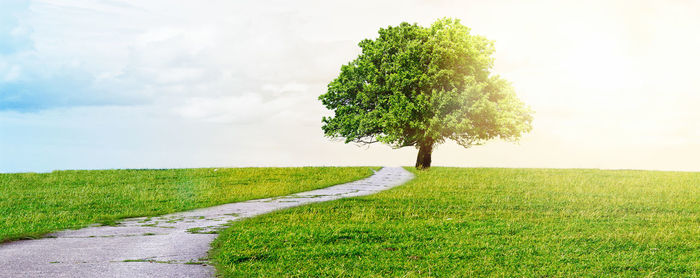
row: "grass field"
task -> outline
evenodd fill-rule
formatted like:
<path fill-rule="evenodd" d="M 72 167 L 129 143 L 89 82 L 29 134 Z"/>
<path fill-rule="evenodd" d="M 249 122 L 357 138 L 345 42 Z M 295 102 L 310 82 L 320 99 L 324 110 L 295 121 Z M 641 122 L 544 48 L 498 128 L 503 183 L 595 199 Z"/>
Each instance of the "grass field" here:
<path fill-rule="evenodd" d="M 79 228 L 94 223 L 110 224 L 121 218 L 140 216 L 151 216 L 239 201 L 283 195 L 325 187 L 370 176 L 372 172 L 369 167 L 304 167 L 300 168 L 220 168 L 149 170 L 116 170 L 62 171 L 40 174 L 32 173 L 0 174 L 0 242 L 25 238 L 37 237 L 48 232 L 71 228 Z"/>
<path fill-rule="evenodd" d="M 219 235 L 211 255 L 220 273 L 225 276 L 378 277 L 459 277 L 463 276 L 530 277 L 565 276 L 591 277 L 608 276 L 638 277 L 645 276 L 668 277 L 700 275 L 700 173 L 641 171 L 433 168 L 428 171 L 417 172 L 414 180 L 403 186 L 374 195 L 299 207 L 237 222 Z"/>

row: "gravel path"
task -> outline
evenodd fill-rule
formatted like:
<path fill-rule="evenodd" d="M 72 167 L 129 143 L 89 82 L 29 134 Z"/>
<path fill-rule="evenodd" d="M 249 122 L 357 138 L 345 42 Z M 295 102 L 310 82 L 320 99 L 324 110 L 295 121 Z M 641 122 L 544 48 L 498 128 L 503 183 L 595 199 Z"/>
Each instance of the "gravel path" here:
<path fill-rule="evenodd" d="M 0 277 L 212 277 L 215 271 L 206 260 L 207 253 L 216 234 L 210 233 L 231 221 L 262 214 L 281 209 L 312 203 L 371 194 L 397 186 L 411 179 L 413 175 L 401 167 L 385 167 L 366 179 L 316 190 L 280 197 L 254 200 L 148 218 L 137 218 L 125 219 L 116 226 L 95 226 L 77 230 L 69 230 L 50 234 L 47 238 L 11 242 L 0 245 Z"/>

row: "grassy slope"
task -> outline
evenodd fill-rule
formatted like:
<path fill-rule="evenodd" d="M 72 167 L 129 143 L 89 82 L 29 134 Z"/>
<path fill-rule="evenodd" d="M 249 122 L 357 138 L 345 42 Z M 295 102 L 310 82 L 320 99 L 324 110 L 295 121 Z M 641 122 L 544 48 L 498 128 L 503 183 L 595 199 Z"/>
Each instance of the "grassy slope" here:
<path fill-rule="evenodd" d="M 38 236 L 45 233 L 62 229 L 83 227 L 94 222 L 109 223 L 124 217 L 157 215 L 239 201 L 283 195 L 325 187 L 366 177 L 373 173 L 368 167 L 305 167 L 301 168 L 249 168 L 137 170 L 58 171 L 42 174 L 31 173 L 11 174 L 0 174 L 0 242 L 15 239 Z"/>
<path fill-rule="evenodd" d="M 214 243 L 213 257 L 221 274 L 228 276 L 339 276 L 370 277 L 374 276 L 443 277 L 466 276 L 640 276 L 645 275 L 668 276 L 695 276 L 700 272 L 700 173 L 637 171 L 433 168 L 429 171 L 417 173 L 417 178 L 404 186 L 374 195 L 294 208 L 238 222 L 222 233 Z"/>

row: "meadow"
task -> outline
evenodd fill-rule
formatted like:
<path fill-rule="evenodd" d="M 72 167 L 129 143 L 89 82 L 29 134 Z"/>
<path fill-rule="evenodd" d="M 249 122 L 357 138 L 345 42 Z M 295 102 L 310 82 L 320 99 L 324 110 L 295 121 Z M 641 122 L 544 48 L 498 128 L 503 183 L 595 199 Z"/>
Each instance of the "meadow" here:
<path fill-rule="evenodd" d="M 458 277 L 469 276 L 524 277 L 569 276 L 586 277 L 697 276 L 700 269 L 700 173 L 619 170 L 448 168 L 434 167 L 427 171 L 414 171 L 416 178 L 404 185 L 378 194 L 298 207 L 236 222 L 222 232 L 213 244 L 212 258 L 221 276 L 230 277 L 280 276 L 289 277 Z"/>
<path fill-rule="evenodd" d="M 65 229 L 76 229 L 95 223 L 106 225 L 114 224 L 120 219 L 128 217 L 152 216 L 240 201 L 284 195 L 321 188 L 370 176 L 373 168 L 367 167 L 302 167 L 298 168 L 215 168 L 144 170 L 80 170 L 56 171 L 49 173 L 26 173 L 0 174 L 0 242 L 40 237 L 49 232 Z"/>

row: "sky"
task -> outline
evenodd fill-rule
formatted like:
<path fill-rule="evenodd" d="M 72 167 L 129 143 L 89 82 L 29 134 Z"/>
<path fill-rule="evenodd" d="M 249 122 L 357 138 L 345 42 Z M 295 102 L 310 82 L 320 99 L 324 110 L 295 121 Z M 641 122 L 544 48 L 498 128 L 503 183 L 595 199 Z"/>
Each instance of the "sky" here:
<path fill-rule="evenodd" d="M 533 130 L 516 143 L 496 141 L 466 149 L 451 142 L 438 146 L 433 155 L 433 166 L 638 169 L 700 171 L 700 80 L 697 76 L 700 44 L 700 1 L 458 1 L 436 0 L 412 1 L 182 1 L 70 0 L 0 0 L 0 172 L 43 172 L 61 169 L 161 168 L 275 166 L 414 165 L 417 152 L 415 148 L 392 149 L 384 145 L 358 146 L 322 136 L 321 117 L 330 114 L 317 99 L 342 66 L 359 55 L 358 41 L 377 37 L 377 29 L 406 22 L 427 26 L 442 16 L 457 18 L 476 33 L 496 42 L 494 73 L 512 82 L 518 97 L 534 110 Z"/>

